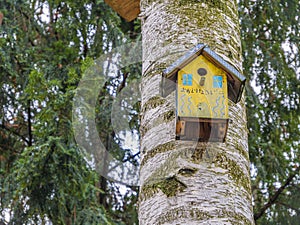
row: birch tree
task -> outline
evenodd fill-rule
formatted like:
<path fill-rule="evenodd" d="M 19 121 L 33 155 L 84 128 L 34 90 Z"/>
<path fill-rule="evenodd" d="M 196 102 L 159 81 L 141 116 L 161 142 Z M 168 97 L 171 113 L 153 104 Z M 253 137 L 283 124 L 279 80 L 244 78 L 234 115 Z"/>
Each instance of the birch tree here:
<path fill-rule="evenodd" d="M 181 0 L 175 1 L 141 0 L 141 10 L 143 45 L 143 68 L 141 118 L 141 167 L 140 171 L 141 183 L 139 202 L 139 220 L 141 225 L 166 224 L 254 224 L 252 212 L 247 133 L 244 98 L 237 104 L 229 101 L 229 115 L 230 121 L 225 143 L 198 143 L 190 141 L 175 141 L 175 92 L 163 98 L 160 93 L 161 71 L 198 43 L 203 43 L 207 45 L 240 71 L 242 67 L 241 62 L 241 54 L 240 33 L 237 6 L 237 2 L 233 0 L 214 0 L 192 1 Z"/>

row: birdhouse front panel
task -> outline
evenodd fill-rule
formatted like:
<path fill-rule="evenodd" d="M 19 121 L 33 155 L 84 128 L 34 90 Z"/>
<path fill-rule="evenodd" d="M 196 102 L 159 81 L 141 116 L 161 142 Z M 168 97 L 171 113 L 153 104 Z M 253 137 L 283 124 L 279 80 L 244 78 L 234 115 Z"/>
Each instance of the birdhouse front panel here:
<path fill-rule="evenodd" d="M 220 68 L 216 66 L 209 61 L 202 55 L 200 55 L 184 67 L 178 71 L 177 84 L 177 117 L 184 117 L 208 118 L 215 119 L 228 119 L 228 104 L 227 81 L 226 73 Z"/>

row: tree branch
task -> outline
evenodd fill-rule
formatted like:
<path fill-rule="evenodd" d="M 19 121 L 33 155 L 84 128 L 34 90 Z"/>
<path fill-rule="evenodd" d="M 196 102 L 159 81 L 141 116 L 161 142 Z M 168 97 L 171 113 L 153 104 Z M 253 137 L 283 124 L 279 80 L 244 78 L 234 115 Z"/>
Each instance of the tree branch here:
<path fill-rule="evenodd" d="M 2 130 L 3 129 L 22 139 L 27 145 L 29 145 L 29 141 L 23 136 L 17 132 L 11 129 L 10 129 L 3 124 L 1 126 Z"/>
<path fill-rule="evenodd" d="M 28 141 L 29 139 L 28 144 L 30 146 L 32 146 L 33 138 L 32 133 L 32 129 L 31 114 L 31 103 L 29 99 L 28 102 L 28 107 L 27 105 L 28 109 L 27 107 L 28 121 L 27 120 L 28 124 Z"/>
<path fill-rule="evenodd" d="M 274 204 L 280 195 L 291 182 L 295 176 L 299 173 L 300 169 L 300 166 L 298 166 L 293 174 L 292 174 L 288 177 L 286 181 L 275 193 L 269 200 L 260 210 L 259 212 L 254 214 L 254 220 L 256 221 L 264 214 L 266 210 Z"/>
<path fill-rule="evenodd" d="M 288 204 L 280 202 L 277 201 L 276 204 L 278 204 L 284 206 L 293 210 L 297 212 L 296 213 L 300 215 L 300 209 L 294 207 Z"/>
<path fill-rule="evenodd" d="M 117 90 L 117 94 L 121 92 L 121 91 L 126 85 L 126 81 L 128 77 L 129 72 L 128 74 L 128 72 L 124 73 L 123 73 L 122 77 L 123 75 L 123 77 L 122 81 L 118 87 Z"/>

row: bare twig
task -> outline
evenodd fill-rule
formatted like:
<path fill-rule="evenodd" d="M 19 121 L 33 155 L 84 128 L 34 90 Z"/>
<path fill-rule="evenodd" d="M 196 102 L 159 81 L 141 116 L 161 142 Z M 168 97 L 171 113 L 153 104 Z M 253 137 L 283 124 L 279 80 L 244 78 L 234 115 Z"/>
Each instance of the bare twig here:
<path fill-rule="evenodd" d="M 255 221 L 259 219 L 265 212 L 266 210 L 274 204 L 282 192 L 289 186 L 291 182 L 294 178 L 299 172 L 300 170 L 300 166 L 298 166 L 293 174 L 292 174 L 288 177 L 286 181 L 275 193 L 263 207 L 258 212 L 254 214 L 254 219 Z"/>

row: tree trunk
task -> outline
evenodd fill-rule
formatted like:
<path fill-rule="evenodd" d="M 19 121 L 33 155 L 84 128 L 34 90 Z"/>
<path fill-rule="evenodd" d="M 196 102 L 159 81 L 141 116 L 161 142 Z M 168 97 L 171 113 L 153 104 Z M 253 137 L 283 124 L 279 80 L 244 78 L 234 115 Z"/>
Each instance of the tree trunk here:
<path fill-rule="evenodd" d="M 139 200 L 139 217 L 140 225 L 172 224 L 185 224 L 189 225 L 198 224 L 254 224 L 253 218 L 250 182 L 247 133 L 244 97 L 239 104 L 229 103 L 229 114 L 230 122 L 225 143 L 198 143 L 190 141 L 175 141 L 175 92 L 164 98 L 160 94 L 160 86 L 162 70 L 169 66 L 188 50 L 198 43 L 204 43 L 241 71 L 241 48 L 237 4 L 235 0 L 205 0 L 201 1 L 185 0 L 167 0 L 163 1 L 155 0 L 141 0 L 141 10 L 143 45 L 143 69 L 141 123 L 141 168 L 140 172 L 141 184 Z"/>

